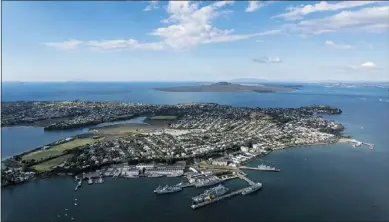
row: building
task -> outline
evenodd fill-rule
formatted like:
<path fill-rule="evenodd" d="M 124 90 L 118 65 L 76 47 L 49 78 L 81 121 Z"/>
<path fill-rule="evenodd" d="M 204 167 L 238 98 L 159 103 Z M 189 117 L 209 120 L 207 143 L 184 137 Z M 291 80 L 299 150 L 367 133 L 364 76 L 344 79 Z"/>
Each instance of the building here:
<path fill-rule="evenodd" d="M 248 152 L 249 150 L 249 148 L 244 146 L 240 146 L 242 147 L 240 148 L 242 152 Z"/>
<path fill-rule="evenodd" d="M 218 159 L 214 159 L 212 162 L 212 165 L 223 166 L 227 166 L 229 161 L 228 160 L 227 158 L 216 158 Z"/>
<path fill-rule="evenodd" d="M 137 167 L 135 168 L 142 169 L 153 169 L 155 167 L 154 164 L 139 164 L 135 166 Z"/>
<path fill-rule="evenodd" d="M 253 144 L 253 148 L 256 149 L 260 149 L 264 146 L 263 145 L 262 143 L 256 143 L 258 144 Z"/>

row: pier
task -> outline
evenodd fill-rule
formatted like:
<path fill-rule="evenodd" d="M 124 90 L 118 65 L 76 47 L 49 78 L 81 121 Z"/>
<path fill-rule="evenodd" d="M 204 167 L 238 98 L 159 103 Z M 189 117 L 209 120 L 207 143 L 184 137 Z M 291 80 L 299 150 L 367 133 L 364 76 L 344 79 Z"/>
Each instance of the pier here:
<path fill-rule="evenodd" d="M 241 179 L 245 180 L 250 186 L 255 185 L 255 182 L 254 182 L 248 178 L 244 175 L 239 173 L 237 173 L 237 176 Z"/>
<path fill-rule="evenodd" d="M 261 169 L 257 167 L 252 167 L 242 166 L 238 168 L 241 169 L 246 169 L 253 170 L 264 171 L 275 172 L 279 172 L 282 170 L 278 169 L 273 169 L 275 170 L 267 169 Z"/>
<path fill-rule="evenodd" d="M 188 183 L 189 184 L 184 184 L 179 187 L 184 188 L 195 186 L 193 185 L 195 184 Z"/>
<path fill-rule="evenodd" d="M 240 189 L 230 193 L 224 195 L 216 198 L 209 201 L 201 202 L 203 203 L 194 204 L 190 207 L 192 207 L 192 209 L 196 209 L 202 207 L 216 202 L 233 196 L 240 194 L 245 190 L 248 188 L 242 188 L 244 189 Z"/>

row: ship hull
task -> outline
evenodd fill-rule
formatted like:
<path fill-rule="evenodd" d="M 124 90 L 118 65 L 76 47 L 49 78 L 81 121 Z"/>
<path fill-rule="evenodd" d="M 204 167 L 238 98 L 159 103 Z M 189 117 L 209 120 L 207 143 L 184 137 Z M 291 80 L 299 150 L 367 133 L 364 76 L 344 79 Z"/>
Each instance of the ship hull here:
<path fill-rule="evenodd" d="M 182 191 L 182 189 L 173 191 L 160 192 L 156 191 L 155 193 L 158 195 L 160 195 L 174 193 Z"/>

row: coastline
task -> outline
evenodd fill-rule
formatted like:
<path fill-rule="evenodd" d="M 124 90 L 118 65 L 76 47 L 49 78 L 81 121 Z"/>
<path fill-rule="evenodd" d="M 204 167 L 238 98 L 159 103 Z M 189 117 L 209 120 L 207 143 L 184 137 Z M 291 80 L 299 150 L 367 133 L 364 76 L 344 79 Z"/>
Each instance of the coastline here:
<path fill-rule="evenodd" d="M 286 149 L 290 149 L 304 147 L 310 147 L 319 145 L 323 145 L 340 144 L 353 143 L 358 140 L 347 138 L 341 138 L 337 140 L 339 141 L 329 143 L 321 142 L 301 145 L 285 146 L 273 148 L 273 149 L 264 153 L 257 154 L 243 163 L 244 165 L 251 162 L 256 160 L 260 160 L 262 158 L 278 151 Z M 6 186 L 1 186 L 4 187 L 8 187 L 23 184 L 32 181 L 50 178 L 59 177 L 70 177 L 74 176 L 74 173 L 68 172 L 50 172 L 52 171 L 41 174 L 38 174 L 38 176 L 23 182 L 22 183 L 10 184 Z M 102 168 L 113 166 L 124 164 L 123 162 L 121 163 L 112 163 L 108 165 L 103 165 L 94 169 L 95 170 L 104 169 Z M 185 159 L 185 161 L 192 161 L 197 158 L 196 157 L 192 158 Z M 85 172 L 93 172 L 90 170 L 85 170 L 87 171 L 82 171 Z M 33 151 L 34 150 L 31 150 L 26 153 L 29 153 Z M 13 158 L 14 156 L 10 157 L 8 158 Z M 239 167 L 236 168 L 239 169 Z"/>

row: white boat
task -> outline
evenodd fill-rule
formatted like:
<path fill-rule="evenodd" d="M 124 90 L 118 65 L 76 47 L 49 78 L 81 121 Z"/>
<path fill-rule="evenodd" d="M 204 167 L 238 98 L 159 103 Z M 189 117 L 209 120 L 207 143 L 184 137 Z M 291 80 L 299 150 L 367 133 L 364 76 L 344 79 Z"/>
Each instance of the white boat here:
<path fill-rule="evenodd" d="M 163 175 L 159 174 L 149 174 L 148 177 L 156 178 L 159 177 L 163 177 Z"/>

